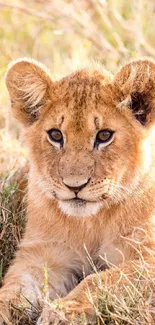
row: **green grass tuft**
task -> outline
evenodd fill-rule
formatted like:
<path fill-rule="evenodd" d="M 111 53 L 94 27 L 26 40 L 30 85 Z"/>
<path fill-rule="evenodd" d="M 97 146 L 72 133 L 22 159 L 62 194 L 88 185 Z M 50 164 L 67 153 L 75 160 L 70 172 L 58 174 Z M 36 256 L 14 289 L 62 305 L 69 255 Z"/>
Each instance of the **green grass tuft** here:
<path fill-rule="evenodd" d="M 21 188 L 22 182 L 25 182 L 24 178 L 20 183 L 15 181 L 15 174 L 11 179 L 11 180 L 7 177 L 0 181 L 0 281 L 2 282 L 3 277 L 8 267 L 21 238 L 25 227 L 25 204 L 24 200 L 22 200 L 24 192 Z"/>

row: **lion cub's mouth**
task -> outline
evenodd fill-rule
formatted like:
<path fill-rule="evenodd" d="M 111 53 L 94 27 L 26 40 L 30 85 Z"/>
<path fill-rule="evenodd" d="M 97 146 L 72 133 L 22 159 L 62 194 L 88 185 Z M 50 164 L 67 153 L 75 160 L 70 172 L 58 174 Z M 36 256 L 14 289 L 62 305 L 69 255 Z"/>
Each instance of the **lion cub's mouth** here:
<path fill-rule="evenodd" d="M 76 197 L 74 198 L 69 201 L 74 202 L 76 203 L 74 204 L 82 205 L 87 203 L 89 201 L 86 201 L 86 200 Z"/>
<path fill-rule="evenodd" d="M 71 199 L 65 200 L 62 201 L 65 203 L 67 203 L 73 207 L 76 206 L 74 207 L 80 208 L 84 206 L 88 203 L 90 202 L 88 201 L 87 200 L 76 197 Z"/>
<path fill-rule="evenodd" d="M 66 202 L 70 204 L 74 204 L 79 206 L 82 205 L 89 203 L 96 203 L 96 201 L 91 201 L 76 197 L 71 199 L 65 200 L 62 201 Z"/>
<path fill-rule="evenodd" d="M 78 197 L 73 198 L 75 199 L 71 199 L 71 201 L 82 202 L 80 201 L 88 202 L 86 200 L 78 198 Z"/>

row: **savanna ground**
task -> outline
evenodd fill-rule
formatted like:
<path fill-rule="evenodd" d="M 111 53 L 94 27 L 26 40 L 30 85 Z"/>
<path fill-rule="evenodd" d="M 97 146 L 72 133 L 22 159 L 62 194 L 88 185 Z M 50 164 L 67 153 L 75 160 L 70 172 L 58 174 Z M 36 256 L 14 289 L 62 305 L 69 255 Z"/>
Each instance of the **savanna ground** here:
<path fill-rule="evenodd" d="M 82 66 L 87 66 L 91 60 L 98 61 L 114 74 L 126 60 L 140 56 L 155 56 L 155 2 L 151 0 L 138 0 L 134 1 L 118 0 L 47 0 L 29 1 L 7 0 L 0 3 L 0 282 L 2 283 L 3 277 L 21 237 L 25 223 L 25 204 L 21 199 L 23 195 L 23 187 L 16 181 L 20 168 L 25 165 L 27 158 L 27 153 L 20 135 L 20 130 L 9 111 L 9 100 L 4 81 L 4 76 L 8 63 L 12 60 L 23 57 L 32 57 L 44 63 L 51 71 L 56 79 Z M 137 270 L 134 287 L 129 282 L 120 292 L 118 284 L 108 292 L 102 287 L 96 312 L 97 318 L 93 324 L 133 324 L 137 325 L 148 324 L 155 324 L 155 301 L 152 293 L 155 286 L 155 279 L 149 277 L 146 266 L 143 262 L 141 268 Z M 80 324 L 88 324 L 86 320 L 82 319 Z M 33 323 L 23 319 L 22 324 Z M 22 180 L 25 182 L 26 174 Z"/>

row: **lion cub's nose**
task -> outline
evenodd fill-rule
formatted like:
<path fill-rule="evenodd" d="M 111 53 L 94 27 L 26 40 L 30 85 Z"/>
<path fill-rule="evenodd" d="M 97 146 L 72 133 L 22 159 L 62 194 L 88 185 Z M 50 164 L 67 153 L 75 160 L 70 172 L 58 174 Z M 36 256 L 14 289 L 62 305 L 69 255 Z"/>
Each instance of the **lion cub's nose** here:
<path fill-rule="evenodd" d="M 89 181 L 89 178 L 88 180 L 84 179 L 86 180 L 79 180 L 67 179 L 63 179 L 63 181 L 64 185 L 74 192 L 75 193 L 77 193 L 87 185 Z"/>

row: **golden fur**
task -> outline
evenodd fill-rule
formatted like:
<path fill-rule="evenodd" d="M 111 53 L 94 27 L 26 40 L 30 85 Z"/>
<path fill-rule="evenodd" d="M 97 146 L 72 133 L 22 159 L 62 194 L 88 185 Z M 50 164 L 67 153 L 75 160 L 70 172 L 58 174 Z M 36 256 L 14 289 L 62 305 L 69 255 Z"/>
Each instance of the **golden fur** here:
<path fill-rule="evenodd" d="M 28 190 L 27 225 L 25 234 L 15 258 L 5 277 L 3 286 L 0 292 L 0 312 L 2 320 L 9 317 L 8 303 L 18 304 L 28 304 L 26 297 L 33 305 L 42 304 L 44 308 L 37 324 L 60 324 L 68 324 L 71 315 L 83 312 L 93 315 L 94 307 L 86 292 L 89 289 L 95 302 L 97 298 L 97 291 L 96 287 L 97 275 L 91 275 L 93 268 L 89 260 L 93 262 L 97 270 L 101 271 L 100 276 L 103 285 L 110 285 L 118 280 L 121 272 L 128 273 L 132 271 L 134 261 L 139 262 L 141 256 L 150 263 L 154 264 L 155 240 L 154 222 L 155 206 L 155 159 L 154 154 L 155 140 L 155 61 L 148 59 L 142 59 L 134 61 L 124 66 L 113 79 L 106 71 L 83 70 L 78 71 L 58 81 L 53 81 L 46 69 L 37 62 L 25 59 L 15 62 L 9 67 L 6 77 L 6 82 L 9 92 L 14 116 L 24 125 L 26 141 L 29 149 L 30 168 Z M 109 129 L 114 131 L 111 142 L 107 145 L 94 146 L 96 135 L 102 129 Z M 62 304 L 66 320 L 62 320 L 60 314 L 55 314 L 53 309 L 48 307 L 48 297 L 54 299 L 63 296 Z M 61 130 L 64 137 L 64 143 L 62 149 L 58 143 L 51 142 L 47 135 L 47 131 L 53 128 Z M 114 268 L 104 271 L 108 267 L 113 265 L 119 266 L 119 269 Z M 80 200 L 74 201 L 76 188 Z M 79 281 L 85 274 L 86 278 L 78 285 Z"/>

